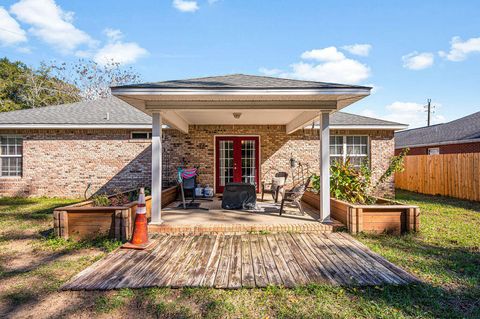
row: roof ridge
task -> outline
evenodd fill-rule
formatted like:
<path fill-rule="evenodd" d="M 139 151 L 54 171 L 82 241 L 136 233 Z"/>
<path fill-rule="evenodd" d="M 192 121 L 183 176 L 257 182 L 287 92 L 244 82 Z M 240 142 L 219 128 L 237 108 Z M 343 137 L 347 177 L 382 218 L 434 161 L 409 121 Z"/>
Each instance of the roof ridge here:
<path fill-rule="evenodd" d="M 293 78 L 282 77 L 278 77 L 265 75 L 249 74 L 241 73 L 230 73 L 232 74 L 215 75 L 196 77 L 179 79 L 158 81 L 154 82 L 149 82 L 139 83 L 139 85 L 149 85 L 147 84 L 155 85 L 171 83 L 187 81 L 196 81 L 208 79 L 212 79 L 212 80 L 230 77 L 237 76 L 249 77 L 254 78 L 264 79 L 268 79 L 285 82 L 292 81 L 304 83 L 306 84 L 327 85 L 343 87 L 363 88 L 367 88 L 371 89 L 373 87 L 366 86 L 349 84 L 329 82 L 318 81 L 297 79 Z M 135 84 L 129 84 L 125 85 L 115 86 L 117 87 L 126 87 L 135 86 Z"/>

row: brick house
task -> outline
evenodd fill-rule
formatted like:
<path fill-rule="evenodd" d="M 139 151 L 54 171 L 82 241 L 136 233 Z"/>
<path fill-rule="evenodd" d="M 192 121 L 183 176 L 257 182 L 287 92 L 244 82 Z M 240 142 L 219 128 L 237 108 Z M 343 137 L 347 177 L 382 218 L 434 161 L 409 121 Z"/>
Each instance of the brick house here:
<path fill-rule="evenodd" d="M 442 154 L 471 153 L 480 152 L 480 111 L 456 120 L 446 123 L 413 129 L 401 131 L 395 133 L 395 148 L 397 154 L 406 147 L 410 148 L 408 155 L 431 155 Z"/>
<path fill-rule="evenodd" d="M 186 165 L 199 165 L 199 183 L 211 185 L 219 193 L 226 182 L 239 180 L 258 184 L 261 180 L 270 180 L 276 171 L 290 171 L 290 159 L 304 163 L 313 172 L 322 173 L 322 183 L 329 183 L 328 162 L 321 159 L 344 160 L 349 156 L 356 165 L 368 159 L 376 179 L 386 169 L 390 157 L 394 155 L 394 132 L 407 127 L 401 124 L 337 111 L 368 95 L 371 88 L 367 87 L 242 75 L 229 75 L 216 77 L 152 83 L 112 88 L 115 97 L 100 100 L 0 113 L 1 168 L 0 196 L 46 196 L 79 197 L 148 185 L 152 185 L 152 222 L 155 222 L 156 197 L 162 187 L 175 182 L 177 166 Z M 388 196 L 393 194 L 393 179 L 382 185 L 379 196 Z M 235 172 L 236 166 L 243 164 L 240 174 Z"/>

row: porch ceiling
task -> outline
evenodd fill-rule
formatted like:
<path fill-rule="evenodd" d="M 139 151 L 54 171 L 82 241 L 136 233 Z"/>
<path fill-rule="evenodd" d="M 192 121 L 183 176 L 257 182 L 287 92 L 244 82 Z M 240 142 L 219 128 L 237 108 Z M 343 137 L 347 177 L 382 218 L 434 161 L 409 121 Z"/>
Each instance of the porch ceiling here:
<path fill-rule="evenodd" d="M 163 121 L 170 126 L 187 133 L 189 125 L 285 125 L 287 133 L 291 133 L 312 123 L 320 112 L 333 112 L 341 109 L 363 98 L 369 94 L 343 94 L 333 95 L 329 94 L 323 95 L 319 94 L 311 95 L 200 95 L 145 95 L 129 94 L 114 92 L 116 96 L 142 111 L 150 115 L 156 112 L 161 112 Z M 235 118 L 233 113 L 241 113 L 240 118 Z"/>

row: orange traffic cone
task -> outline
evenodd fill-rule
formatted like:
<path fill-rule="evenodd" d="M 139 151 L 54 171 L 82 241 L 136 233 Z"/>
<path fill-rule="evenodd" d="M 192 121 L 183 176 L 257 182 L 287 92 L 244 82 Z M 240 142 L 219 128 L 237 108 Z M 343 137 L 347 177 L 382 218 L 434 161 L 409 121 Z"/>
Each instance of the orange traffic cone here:
<path fill-rule="evenodd" d="M 146 215 L 146 206 L 145 199 L 144 188 L 141 188 L 139 196 L 136 210 L 135 221 L 134 227 L 133 234 L 131 241 L 124 244 L 122 248 L 138 249 L 141 250 L 146 249 L 151 246 L 154 242 L 149 241 L 148 234 L 148 223 Z"/>

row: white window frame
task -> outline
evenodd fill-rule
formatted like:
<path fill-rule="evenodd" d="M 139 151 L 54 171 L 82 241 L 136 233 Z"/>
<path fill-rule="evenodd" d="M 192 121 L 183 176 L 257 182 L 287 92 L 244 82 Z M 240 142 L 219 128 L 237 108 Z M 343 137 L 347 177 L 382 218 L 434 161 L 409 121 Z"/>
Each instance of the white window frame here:
<path fill-rule="evenodd" d="M 330 137 L 342 137 L 343 141 L 342 153 L 341 155 L 343 163 L 345 163 L 348 157 L 365 157 L 365 155 L 370 166 L 370 138 L 368 135 L 362 134 L 354 134 L 340 135 L 336 134 L 338 135 L 330 135 Z M 351 154 L 352 155 L 347 154 L 347 137 L 366 137 L 367 141 L 366 140 L 367 151 L 366 149 L 366 154 Z M 330 152 L 330 158 L 335 157 L 337 158 L 341 156 L 340 155 L 336 154 L 331 154 Z M 358 164 L 353 166 L 358 167 Z"/>
<path fill-rule="evenodd" d="M 130 139 L 133 140 L 142 140 L 140 141 L 147 140 L 151 140 L 152 136 L 152 132 L 150 131 L 132 131 L 130 134 Z M 147 138 L 135 138 L 134 139 L 133 134 L 147 134 Z"/>
<path fill-rule="evenodd" d="M 0 137 L 3 138 L 7 138 L 8 142 L 8 138 L 20 138 L 21 142 L 22 148 L 21 154 L 17 154 L 13 155 L 9 154 L 9 155 L 2 155 L 0 150 L 0 178 L 21 178 L 23 175 L 23 151 L 24 153 L 23 146 L 23 138 L 21 135 L 7 134 L 1 134 Z M 2 159 L 5 158 L 20 158 L 22 159 L 20 167 L 20 174 L 18 175 L 3 175 L 2 164 Z M 0 147 L 3 146 L 0 141 Z M 7 147 L 11 146 L 7 143 Z"/>

